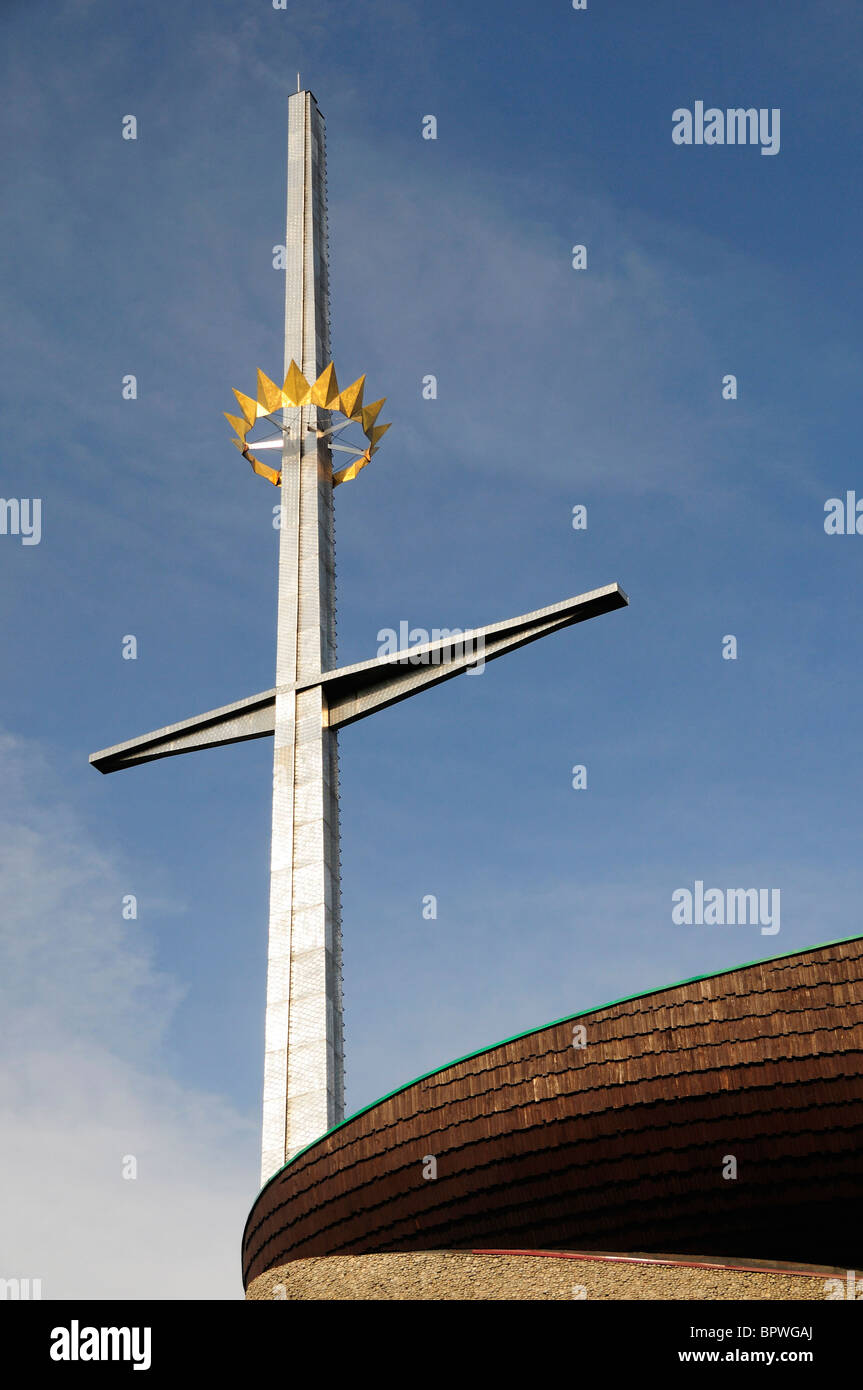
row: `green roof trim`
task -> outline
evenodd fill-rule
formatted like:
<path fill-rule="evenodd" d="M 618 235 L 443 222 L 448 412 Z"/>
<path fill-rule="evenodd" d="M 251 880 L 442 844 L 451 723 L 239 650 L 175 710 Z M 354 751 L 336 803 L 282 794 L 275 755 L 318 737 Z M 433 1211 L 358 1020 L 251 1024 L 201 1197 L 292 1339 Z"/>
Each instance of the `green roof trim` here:
<path fill-rule="evenodd" d="M 409 1082 L 398 1086 L 378 1099 L 364 1106 L 327 1131 L 295 1154 L 264 1184 L 255 1200 L 294 1162 L 328 1137 L 385 1101 L 417 1084 L 459 1064 L 509 1043 L 623 1003 L 645 998 L 690 984 L 797 955 L 803 955 L 832 946 L 863 939 L 863 935 L 858 933 L 809 947 L 796 949 L 775 955 L 712 971 L 634 994 L 627 995 L 524 1031 L 472 1051 L 418 1076 Z"/>

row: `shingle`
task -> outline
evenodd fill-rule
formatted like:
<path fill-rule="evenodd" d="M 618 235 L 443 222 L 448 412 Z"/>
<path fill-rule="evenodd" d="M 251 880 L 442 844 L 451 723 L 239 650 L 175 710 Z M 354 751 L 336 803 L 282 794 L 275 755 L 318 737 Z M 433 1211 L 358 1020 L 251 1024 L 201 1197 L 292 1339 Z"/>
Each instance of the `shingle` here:
<path fill-rule="evenodd" d="M 247 1224 L 243 1253 L 245 1281 L 292 1259 L 318 1255 L 467 1248 L 484 1244 L 511 1248 L 700 1253 L 848 1266 L 859 1261 L 863 1210 L 863 937 L 660 990 L 579 1016 L 589 1035 L 585 1050 L 572 1048 L 572 1021 L 559 1022 L 503 1043 L 420 1079 L 350 1120 L 297 1157 L 260 1193 Z M 438 1178 L 423 1179 L 423 1159 L 430 1153 L 438 1160 Z M 737 1160 L 737 1179 L 721 1176 L 728 1154 Z"/>

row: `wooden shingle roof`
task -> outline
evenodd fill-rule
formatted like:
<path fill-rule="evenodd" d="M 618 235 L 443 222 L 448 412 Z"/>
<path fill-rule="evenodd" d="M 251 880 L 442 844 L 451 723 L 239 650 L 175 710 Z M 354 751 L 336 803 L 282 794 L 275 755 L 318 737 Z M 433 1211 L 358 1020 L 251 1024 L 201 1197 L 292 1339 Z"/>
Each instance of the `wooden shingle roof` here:
<path fill-rule="evenodd" d="M 493 1247 L 686 1253 L 859 1267 L 863 1245 L 863 937 L 856 937 L 671 986 L 566 1019 L 481 1051 L 417 1080 L 352 1117 L 294 1158 L 264 1187 L 249 1216 L 243 1243 L 244 1281 L 292 1259 L 317 1255 Z M 575 1024 L 586 1030 L 586 1046 L 573 1046 Z M 435 1158 L 437 1177 L 423 1177 L 427 1156 Z"/>

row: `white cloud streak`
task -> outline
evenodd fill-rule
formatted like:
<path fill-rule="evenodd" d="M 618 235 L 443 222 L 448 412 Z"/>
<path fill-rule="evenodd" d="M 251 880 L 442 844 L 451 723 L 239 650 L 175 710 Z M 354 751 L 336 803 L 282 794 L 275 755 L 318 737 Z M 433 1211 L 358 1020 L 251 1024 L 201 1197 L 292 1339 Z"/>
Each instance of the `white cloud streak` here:
<path fill-rule="evenodd" d="M 37 748 L 5 735 L 0 740 L 0 779 L 4 788 L 0 839 L 0 1277 L 41 1279 L 43 1298 L 229 1298 L 241 1296 L 239 1246 L 243 1223 L 254 1189 L 256 1126 L 223 1100 L 173 1078 L 162 1054 L 166 1032 L 183 993 L 173 979 L 158 970 L 138 924 L 121 918 L 122 871 L 94 843 L 86 828 L 59 803 L 50 772 Z M 137 1178 L 123 1179 L 123 1159 L 130 1154 L 137 1159 Z"/>

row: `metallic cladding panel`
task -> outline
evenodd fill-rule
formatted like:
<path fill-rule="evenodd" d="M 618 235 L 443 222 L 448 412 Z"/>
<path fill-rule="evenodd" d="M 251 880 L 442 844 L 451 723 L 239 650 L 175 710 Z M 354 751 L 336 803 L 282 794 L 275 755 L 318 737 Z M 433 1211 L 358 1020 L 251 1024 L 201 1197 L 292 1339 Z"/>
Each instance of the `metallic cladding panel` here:
<path fill-rule="evenodd" d="M 248 1220 L 242 1253 L 245 1281 L 291 1259 L 318 1255 L 483 1247 L 692 1254 L 795 1261 L 853 1267 L 863 1238 L 863 937 L 674 986 L 580 1016 L 589 1045 L 573 1049 L 573 1021 L 564 1021 L 489 1049 L 417 1081 L 358 1115 L 293 1160 L 259 1195 Z M 739 1157 L 738 1181 L 721 1179 L 723 1155 Z M 421 1162 L 428 1153 L 438 1158 L 438 1180 L 424 1181 Z"/>
<path fill-rule="evenodd" d="M 336 733 L 326 728 L 320 685 L 297 689 L 297 683 L 313 682 L 336 663 L 332 473 L 329 447 L 314 434 L 319 411 L 310 406 L 299 412 L 285 412 L 285 424 L 295 425 L 283 448 L 280 547 L 270 910 L 262 1162 L 262 1182 L 278 1169 L 288 1157 L 340 1120 L 343 1089 L 341 964 Z M 311 93 L 301 92 L 290 97 L 286 237 L 285 374 L 293 358 L 311 381 L 319 376 L 330 356 L 324 124 Z"/>

